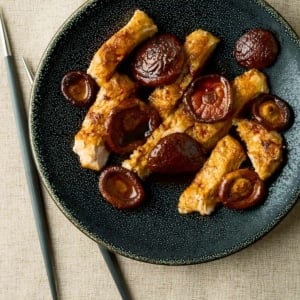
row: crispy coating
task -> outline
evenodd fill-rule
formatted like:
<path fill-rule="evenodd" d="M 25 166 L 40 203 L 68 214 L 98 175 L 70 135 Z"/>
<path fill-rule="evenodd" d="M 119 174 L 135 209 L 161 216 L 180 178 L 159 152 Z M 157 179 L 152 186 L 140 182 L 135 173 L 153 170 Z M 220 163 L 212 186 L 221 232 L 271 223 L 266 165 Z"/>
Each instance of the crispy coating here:
<path fill-rule="evenodd" d="M 105 125 L 105 121 L 113 108 L 117 107 L 122 101 L 133 95 L 136 89 L 136 84 L 131 81 L 126 75 L 115 73 L 109 81 L 103 85 L 98 94 L 96 100 L 89 110 L 82 124 L 81 128 L 75 136 L 73 151 L 79 156 L 81 165 L 82 167 L 98 171 L 102 168 L 108 159 L 109 153 L 104 144 L 104 137 L 106 133 Z"/>
<path fill-rule="evenodd" d="M 110 79 L 119 64 L 135 47 L 146 39 L 154 35 L 158 30 L 152 19 L 147 14 L 137 9 L 134 14 L 127 24 L 104 43 L 95 54 L 87 71 L 87 73 L 95 79 L 99 86 L 101 86 Z"/>
<path fill-rule="evenodd" d="M 232 121 L 231 119 L 226 121 L 221 121 L 214 123 L 195 122 L 194 126 L 190 128 L 186 131 L 187 134 L 199 142 L 206 151 L 208 151 L 212 149 L 220 139 L 226 135 L 229 131 L 232 125 Z"/>
<path fill-rule="evenodd" d="M 283 141 L 282 137 L 278 132 L 274 131 L 269 131 L 264 127 L 260 124 L 252 120 L 240 119 L 233 122 L 237 126 L 237 130 L 240 136 L 245 143 L 247 148 L 247 153 L 256 172 L 262 180 L 265 180 L 271 176 L 278 168 L 281 164 L 283 160 Z"/>
<path fill-rule="evenodd" d="M 266 76 L 265 74 L 256 69 L 250 69 L 250 70 L 235 78 L 232 85 L 232 90 L 234 99 L 235 113 L 235 117 L 239 113 L 244 106 L 251 100 L 257 97 L 263 93 L 269 93 L 269 88 Z"/>
<path fill-rule="evenodd" d="M 163 121 L 171 113 L 178 102 L 189 85 L 204 65 L 219 42 L 219 39 L 210 33 L 200 29 L 193 32 L 187 36 L 184 45 L 185 59 L 185 63 L 180 75 L 174 83 L 156 88 L 149 97 L 150 104 L 154 106 L 158 111 Z"/>
<path fill-rule="evenodd" d="M 198 212 L 202 215 L 208 215 L 212 213 L 219 202 L 218 193 L 218 188 L 223 176 L 229 172 L 238 169 L 242 162 L 246 159 L 246 155 L 242 147 L 239 142 L 230 136 L 227 135 L 220 140 L 212 151 L 209 157 L 200 171 L 196 175 L 193 181 L 185 190 L 181 195 L 179 200 L 178 207 L 179 213 L 184 214 L 194 212 Z"/>

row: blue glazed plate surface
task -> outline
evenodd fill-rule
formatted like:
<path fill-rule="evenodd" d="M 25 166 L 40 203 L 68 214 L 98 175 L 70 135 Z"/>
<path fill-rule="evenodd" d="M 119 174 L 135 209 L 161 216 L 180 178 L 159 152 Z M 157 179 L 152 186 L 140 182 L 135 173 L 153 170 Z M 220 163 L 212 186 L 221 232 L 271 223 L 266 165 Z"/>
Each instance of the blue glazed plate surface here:
<path fill-rule="evenodd" d="M 188 1 L 180 0 L 149 1 L 131 0 L 103 1 L 89 1 L 71 16 L 54 37 L 42 58 L 32 92 L 30 119 L 31 139 L 35 157 L 40 173 L 47 188 L 54 201 L 71 222 L 91 238 L 113 251 L 131 258 L 152 263 L 174 265 L 188 264 L 204 262 L 229 255 L 251 244 L 268 232 L 284 217 L 296 202 L 299 194 L 300 180 L 299 166 L 300 162 L 300 107 L 298 103 L 300 95 L 300 43 L 294 32 L 278 13 L 262 1 L 256 0 L 192 0 Z M 232 55 L 234 44 L 238 37 L 251 28 L 260 27 L 272 30 L 281 44 L 280 54 L 276 63 L 265 71 L 269 79 L 272 92 L 288 101 L 294 110 L 295 116 L 294 124 L 284 135 L 287 147 L 287 161 L 280 173 L 271 183 L 268 196 L 263 205 L 248 211 L 238 212 L 220 208 L 210 217 L 202 217 L 197 214 L 180 216 L 177 211 L 177 202 L 180 194 L 193 178 L 182 178 L 180 182 L 163 181 L 153 176 L 146 180 L 147 201 L 143 206 L 133 211 L 126 212 L 117 210 L 105 202 L 98 191 L 98 173 L 82 169 L 72 149 L 74 135 L 78 130 L 85 115 L 85 110 L 73 107 L 66 102 L 60 91 L 60 83 L 64 74 L 70 70 L 86 70 L 94 53 L 102 43 L 127 22 L 136 9 L 142 9 L 154 19 L 160 30 L 173 33 L 182 39 L 189 33 L 198 28 L 210 31 L 222 40 L 211 60 L 207 72 L 219 72 L 231 79 L 246 71 L 237 65 Z M 112 156 L 108 163 L 117 163 L 121 160 Z"/>

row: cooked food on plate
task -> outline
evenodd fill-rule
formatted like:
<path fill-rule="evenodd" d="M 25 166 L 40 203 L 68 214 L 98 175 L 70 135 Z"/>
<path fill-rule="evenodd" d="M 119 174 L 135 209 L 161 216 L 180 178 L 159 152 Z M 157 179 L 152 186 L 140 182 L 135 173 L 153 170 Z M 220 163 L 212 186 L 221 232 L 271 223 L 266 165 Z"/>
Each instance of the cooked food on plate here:
<path fill-rule="evenodd" d="M 239 64 L 245 67 L 250 68 L 264 69 L 264 68 L 268 67 L 274 63 L 277 57 L 279 50 L 278 41 L 274 35 L 271 31 L 260 28 L 256 28 L 248 31 L 240 37 L 237 41 L 235 46 L 234 53 L 236 59 Z"/>
<path fill-rule="evenodd" d="M 218 195 L 223 205 L 229 208 L 237 210 L 247 209 L 257 205 L 258 204 L 263 201 L 266 194 L 265 184 L 263 180 L 259 178 L 257 174 L 254 170 L 247 168 L 243 168 L 228 173 L 223 177 L 219 187 Z"/>
<path fill-rule="evenodd" d="M 111 79 L 102 85 L 95 101 L 88 111 L 80 129 L 75 136 L 73 151 L 80 157 L 80 163 L 82 167 L 97 171 L 101 170 L 106 163 L 109 156 L 109 152 L 105 144 L 104 136 L 106 135 L 105 122 L 112 110 L 116 107 L 123 101 L 131 97 L 134 93 L 136 89 L 136 84 L 132 81 L 131 81 L 127 75 L 115 73 Z"/>
<path fill-rule="evenodd" d="M 200 28 L 188 33 L 183 42 L 172 33 L 163 32 L 145 12 L 136 10 L 129 22 L 101 45 L 94 55 L 86 72 L 73 70 L 67 73 L 62 81 L 62 92 L 68 101 L 77 106 L 89 107 L 80 129 L 75 135 L 73 150 L 78 156 L 82 167 L 100 172 L 99 190 L 105 200 L 118 209 L 133 209 L 147 201 L 143 185 L 145 179 L 151 174 L 167 175 L 189 173 L 194 174 L 194 178 L 179 197 L 177 207 L 179 214 L 198 213 L 203 216 L 212 214 L 216 208 L 223 205 L 229 209 L 250 209 L 262 203 L 267 195 L 268 181 L 282 166 L 285 146 L 282 131 L 287 130 L 291 123 L 292 110 L 285 100 L 270 93 L 267 76 L 263 73 L 263 69 L 275 63 L 279 52 L 279 44 L 273 33 L 262 28 L 251 29 L 237 39 L 234 51 L 236 62 L 247 69 L 230 81 L 225 74 L 201 74 L 221 39 Z M 107 164 L 111 152 L 124 160 L 118 165 Z"/>
<path fill-rule="evenodd" d="M 63 94 L 68 101 L 75 106 L 86 107 L 92 104 L 95 100 L 96 95 L 98 90 L 98 87 L 93 78 L 86 73 L 81 71 L 69 71 L 63 78 L 61 84 L 61 90 Z"/>
<path fill-rule="evenodd" d="M 157 87 L 151 94 L 149 97 L 149 101 L 158 111 L 163 120 L 167 118 L 169 114 L 173 112 L 183 95 L 183 94 L 194 78 L 199 74 L 218 44 L 220 40 L 210 33 L 202 29 L 198 29 L 187 35 L 183 46 L 185 57 L 185 61 L 178 77 L 173 83 Z"/>
<path fill-rule="evenodd" d="M 137 9 L 134 14 L 127 24 L 122 28 L 103 44 L 95 54 L 87 71 L 87 73 L 93 77 L 100 86 L 110 80 L 115 72 L 117 67 L 122 61 L 125 58 L 130 54 L 135 47 L 145 40 L 153 36 L 158 30 L 152 19 L 147 14 Z"/>
<path fill-rule="evenodd" d="M 261 179 L 264 180 L 272 176 L 274 172 L 278 169 L 283 160 L 283 141 L 282 137 L 279 132 L 274 131 L 270 131 L 260 124 L 255 121 L 243 119 L 237 119 L 239 120 L 234 120 L 234 124 L 237 126 L 237 130 L 241 138 L 246 144 L 248 157 L 249 157 L 255 170 Z"/>
<path fill-rule="evenodd" d="M 246 158 L 246 155 L 240 143 L 229 135 L 227 135 L 219 141 L 215 147 L 204 165 L 197 174 L 189 187 L 184 190 L 179 199 L 178 208 L 179 212 L 183 214 L 194 212 L 198 212 L 202 215 L 208 215 L 212 213 L 216 206 L 220 201 L 218 195 L 219 185 L 223 177 L 228 173 L 239 168 L 242 163 Z"/>

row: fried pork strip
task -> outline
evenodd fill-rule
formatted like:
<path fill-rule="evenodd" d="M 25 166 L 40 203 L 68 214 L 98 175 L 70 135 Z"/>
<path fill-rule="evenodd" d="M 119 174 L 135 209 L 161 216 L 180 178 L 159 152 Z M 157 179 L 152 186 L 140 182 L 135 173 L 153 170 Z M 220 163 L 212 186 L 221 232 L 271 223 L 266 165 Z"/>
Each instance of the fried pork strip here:
<path fill-rule="evenodd" d="M 139 177 L 144 178 L 150 174 L 150 171 L 147 166 L 147 157 L 153 148 L 161 138 L 169 134 L 177 132 L 185 132 L 195 139 L 207 150 L 211 150 L 217 142 L 220 139 L 227 134 L 232 124 L 232 120 L 225 121 L 211 124 L 203 123 L 195 123 L 194 119 L 185 111 L 181 104 L 178 109 L 166 119 L 163 122 L 153 133 L 147 140 L 145 144 L 137 148 L 128 159 L 123 162 L 123 167 L 132 170 L 137 173 Z M 265 75 L 257 70 L 250 70 L 235 79 L 233 83 L 233 95 L 236 106 L 236 112 L 238 113 L 242 107 L 246 103 L 263 92 L 267 92 L 268 88 Z"/>
<path fill-rule="evenodd" d="M 247 153 L 256 172 L 262 180 L 269 178 L 278 168 L 281 164 L 283 160 L 283 141 L 282 137 L 278 132 L 274 131 L 268 131 L 266 128 L 254 121 L 244 119 L 234 120 L 234 124 L 237 126 L 237 130 L 240 136 L 245 143 L 247 148 Z"/>
<path fill-rule="evenodd" d="M 246 155 L 242 147 L 239 142 L 230 136 L 228 134 L 220 140 L 212 151 L 209 157 L 202 168 L 197 174 L 192 183 L 185 190 L 181 195 L 179 200 L 178 207 L 179 213 L 184 214 L 194 212 L 198 212 L 202 215 L 208 215 L 212 213 L 219 201 L 218 196 L 218 187 L 223 176 L 229 172 L 236 170 L 246 158 Z"/>
<path fill-rule="evenodd" d="M 151 18 L 147 14 L 137 9 L 134 14 L 127 24 L 104 43 L 95 54 L 87 71 L 87 73 L 95 79 L 99 86 L 101 86 L 110 79 L 119 63 L 139 44 L 156 33 L 158 29 Z"/>
<path fill-rule="evenodd" d="M 239 76 L 235 78 L 232 84 L 232 94 L 234 101 L 234 116 L 237 116 L 246 103 L 263 93 L 268 93 L 269 91 L 267 80 L 265 75 L 261 72 L 255 69 L 252 69 Z M 198 122 L 185 132 L 199 142 L 207 151 L 211 150 L 216 144 L 218 140 L 227 134 L 232 125 L 232 119 L 213 123 L 202 123 Z"/>
<path fill-rule="evenodd" d="M 184 45 L 184 49 L 186 60 L 182 72 L 175 82 L 171 84 L 156 88 L 149 97 L 150 104 L 154 106 L 158 111 L 163 121 L 171 113 L 184 92 L 197 74 L 198 74 L 219 42 L 219 39 L 206 31 L 200 29 L 193 32 L 187 36 Z"/>
<path fill-rule="evenodd" d="M 80 163 L 82 167 L 98 171 L 102 168 L 108 159 L 109 153 L 104 144 L 104 140 L 103 138 L 106 132 L 105 127 L 105 121 L 113 108 L 119 105 L 123 100 L 128 98 L 136 92 L 136 84 L 131 81 L 126 75 L 115 73 L 111 79 L 106 83 L 104 83 L 100 90 L 94 103 L 90 108 L 82 124 L 81 128 L 75 136 L 73 151 L 80 157 Z"/>

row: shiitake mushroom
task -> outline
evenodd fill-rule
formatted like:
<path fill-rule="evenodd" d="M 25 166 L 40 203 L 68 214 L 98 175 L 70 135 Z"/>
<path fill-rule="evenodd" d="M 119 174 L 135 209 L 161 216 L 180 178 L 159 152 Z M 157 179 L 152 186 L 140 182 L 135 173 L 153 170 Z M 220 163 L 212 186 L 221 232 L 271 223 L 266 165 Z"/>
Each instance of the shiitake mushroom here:
<path fill-rule="evenodd" d="M 195 172 L 199 170 L 202 166 L 205 160 L 205 155 L 203 150 L 200 144 L 188 135 L 184 133 L 173 133 L 161 138 L 154 148 L 152 150 L 148 156 L 147 165 L 151 171 L 155 173 L 168 174 L 175 174 L 189 172 Z"/>
<path fill-rule="evenodd" d="M 275 95 L 267 94 L 263 94 L 252 101 L 251 109 L 252 117 L 258 122 L 267 128 L 267 129 L 272 130 L 281 131 L 287 129 L 291 123 L 292 119 L 292 112 L 290 107 L 286 101 Z"/>
<path fill-rule="evenodd" d="M 183 101 L 189 113 L 193 116 L 196 121 L 200 122 L 204 122 L 211 123 L 227 119 L 231 116 L 233 104 L 232 95 L 230 84 L 228 80 L 223 76 L 215 74 L 200 77 L 194 80 L 183 96 Z"/>
<path fill-rule="evenodd" d="M 239 38 L 236 42 L 234 50 L 234 55 L 238 63 L 242 66 L 248 68 L 252 68 L 263 69 L 271 65 L 276 59 L 279 51 L 279 47 L 278 42 L 274 35 L 271 31 L 264 29 L 260 28 L 256 28 L 248 31 Z"/>
<path fill-rule="evenodd" d="M 257 205 L 262 202 L 266 195 L 266 190 L 265 186 L 264 181 L 262 181 L 254 170 L 247 168 L 239 169 L 229 173 L 224 176 L 219 186 L 218 195 L 224 206 L 225 206 L 231 209 L 240 210 L 247 209 Z"/>
<path fill-rule="evenodd" d="M 182 69 L 185 57 L 182 45 L 176 36 L 168 33 L 164 33 L 155 36 L 146 41 L 137 52 L 133 60 L 132 67 L 133 75 L 138 82 L 145 86 L 150 86 L 152 87 L 169 84 L 175 81 L 179 75 Z"/>
<path fill-rule="evenodd" d="M 129 104 L 125 104 L 113 109 L 105 123 L 107 133 L 105 139 L 106 145 L 110 151 L 119 154 L 126 154 L 132 152 L 136 148 L 144 143 L 146 139 L 159 125 L 161 121 L 159 114 L 154 108 L 148 105 L 139 105 L 135 103 Z"/>
<path fill-rule="evenodd" d="M 72 105 L 82 107 L 87 107 L 93 103 L 96 97 L 96 94 L 98 90 L 98 86 L 92 77 L 86 73 L 81 71 L 71 71 L 66 73 L 63 78 L 61 82 L 61 90 L 64 96 Z"/>
<path fill-rule="evenodd" d="M 142 184 L 140 180 L 135 173 L 131 171 L 120 166 L 109 166 L 103 170 L 99 178 L 99 189 L 101 193 L 105 200 L 115 207 L 119 209 L 132 209 L 137 207 L 143 203 L 145 198 L 144 190 Z"/>

